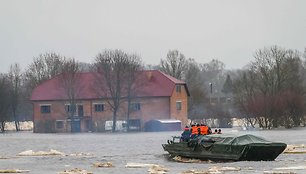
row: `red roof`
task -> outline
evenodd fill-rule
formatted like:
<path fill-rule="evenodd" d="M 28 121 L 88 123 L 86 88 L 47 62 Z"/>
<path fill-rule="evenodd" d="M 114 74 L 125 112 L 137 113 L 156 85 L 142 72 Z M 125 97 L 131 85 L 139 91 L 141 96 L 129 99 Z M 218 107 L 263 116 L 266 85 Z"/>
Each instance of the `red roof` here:
<path fill-rule="evenodd" d="M 138 84 L 141 84 L 137 90 L 137 97 L 167 97 L 171 96 L 176 84 L 181 84 L 185 86 L 187 90 L 186 83 L 182 81 L 168 75 L 157 70 L 151 70 L 147 71 L 140 71 L 138 74 Z M 43 101 L 56 100 L 67 100 L 68 98 L 66 94 L 65 89 L 62 84 L 62 77 L 63 76 L 59 75 L 39 85 L 33 90 L 31 98 L 32 101 Z M 107 96 L 102 96 L 97 93 L 96 82 L 98 78 L 98 74 L 93 72 L 88 72 L 86 73 L 79 73 L 78 79 L 78 84 L 77 95 L 77 99 L 97 99 L 102 98 Z M 187 94 L 189 95 L 188 89 Z"/>

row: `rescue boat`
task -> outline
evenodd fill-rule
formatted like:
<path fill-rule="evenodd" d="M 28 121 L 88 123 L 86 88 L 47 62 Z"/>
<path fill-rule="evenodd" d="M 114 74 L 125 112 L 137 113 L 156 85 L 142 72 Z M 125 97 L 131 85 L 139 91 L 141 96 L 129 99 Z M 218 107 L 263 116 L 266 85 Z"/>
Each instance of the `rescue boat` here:
<path fill-rule="evenodd" d="M 186 142 L 181 140 L 181 137 L 175 136 L 170 140 L 169 139 L 167 144 L 162 144 L 163 149 L 169 153 L 171 157 L 177 156 L 200 159 L 202 160 L 223 161 L 268 161 L 275 160 L 285 149 L 287 145 L 285 143 L 268 141 L 261 137 L 256 136 L 249 134 L 237 136 L 233 135 L 225 134 L 211 134 L 209 135 L 200 135 L 192 139 L 190 139 Z"/>

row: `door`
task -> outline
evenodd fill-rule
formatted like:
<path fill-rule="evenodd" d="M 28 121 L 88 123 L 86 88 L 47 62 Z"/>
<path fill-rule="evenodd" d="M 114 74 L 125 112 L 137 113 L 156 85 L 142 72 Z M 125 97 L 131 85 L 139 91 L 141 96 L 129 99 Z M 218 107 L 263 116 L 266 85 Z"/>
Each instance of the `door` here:
<path fill-rule="evenodd" d="M 81 123 L 80 119 L 74 118 L 72 118 L 71 121 L 71 132 L 76 133 L 81 131 Z"/>
<path fill-rule="evenodd" d="M 78 115 L 79 117 L 83 117 L 84 116 L 83 105 L 78 105 Z"/>

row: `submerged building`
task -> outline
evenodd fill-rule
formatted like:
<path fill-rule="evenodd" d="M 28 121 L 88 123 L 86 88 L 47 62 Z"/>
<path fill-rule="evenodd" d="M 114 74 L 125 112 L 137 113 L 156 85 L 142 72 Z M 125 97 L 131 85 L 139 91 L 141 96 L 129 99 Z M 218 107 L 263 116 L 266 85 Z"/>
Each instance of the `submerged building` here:
<path fill-rule="evenodd" d="M 76 106 L 72 112 L 70 91 L 63 84 L 63 80 L 64 76 L 59 75 L 49 80 L 44 82 L 35 88 L 32 93 L 31 100 L 33 104 L 34 113 L 33 117 L 34 125 L 34 132 L 40 133 L 53 132 L 102 132 L 112 130 L 113 113 L 109 101 L 109 96 L 99 86 L 107 82 L 101 82 L 97 73 L 93 72 L 87 72 L 85 73 L 78 73 L 77 79 L 78 81 L 77 86 L 69 87 L 74 90 L 74 95 L 73 99 Z M 126 129 L 127 121 L 128 120 L 130 129 L 140 131 L 147 130 L 146 125 L 155 120 L 179 120 L 182 126 L 186 125 L 187 121 L 187 104 L 189 93 L 186 83 L 157 70 L 152 70 L 148 71 L 141 71 L 137 72 L 137 79 L 133 86 L 135 90 L 131 99 L 129 119 L 127 120 L 128 108 L 127 96 L 121 96 L 121 103 L 117 115 L 116 127 L 118 131 Z"/>

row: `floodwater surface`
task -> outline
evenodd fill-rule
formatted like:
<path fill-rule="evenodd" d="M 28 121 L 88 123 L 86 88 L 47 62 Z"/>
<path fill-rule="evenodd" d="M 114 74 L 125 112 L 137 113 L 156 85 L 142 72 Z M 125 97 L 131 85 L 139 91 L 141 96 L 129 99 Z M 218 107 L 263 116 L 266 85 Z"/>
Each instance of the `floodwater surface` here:
<path fill-rule="evenodd" d="M 289 168 L 281 171 L 291 171 L 297 173 L 306 173 L 306 154 L 282 154 L 274 161 L 263 161 L 255 162 L 251 161 L 229 162 L 211 162 L 203 161 L 199 163 L 182 163 L 171 160 L 169 160 L 168 155 L 162 148 L 161 144 L 165 143 L 173 136 L 178 136 L 182 132 L 161 132 L 119 133 L 90 133 L 68 134 L 38 134 L 30 132 L 20 132 L 18 133 L 8 133 L 0 134 L 0 169 L 14 169 L 29 170 L 31 174 L 55 174 L 67 169 L 80 168 L 97 174 L 101 173 L 128 174 L 141 174 L 148 173 L 148 167 L 138 168 L 126 168 L 127 163 L 157 164 L 169 169 L 169 173 L 174 174 L 181 173 L 188 170 L 207 170 L 214 167 L 239 167 L 241 171 L 227 171 L 226 174 L 238 173 L 241 174 L 245 173 L 262 174 L 266 171 L 271 171 L 280 168 Z M 306 144 L 306 128 L 289 130 L 268 130 L 246 131 L 241 131 L 237 129 L 224 129 L 223 133 L 240 134 L 251 134 L 263 137 L 268 140 L 282 142 L 295 145 Z M 18 156 L 19 153 L 29 150 L 38 151 L 48 151 L 51 149 L 57 150 L 67 155 L 61 156 Z M 96 168 L 92 165 L 98 162 L 110 162 L 115 166 L 111 168 Z"/>

